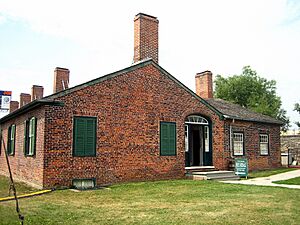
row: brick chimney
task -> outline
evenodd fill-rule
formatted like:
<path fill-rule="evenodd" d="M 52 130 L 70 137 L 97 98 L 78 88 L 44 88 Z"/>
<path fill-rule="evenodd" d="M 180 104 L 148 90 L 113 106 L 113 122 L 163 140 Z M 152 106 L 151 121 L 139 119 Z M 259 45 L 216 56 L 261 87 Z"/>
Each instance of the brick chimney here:
<path fill-rule="evenodd" d="M 9 110 L 10 113 L 18 109 L 19 107 L 19 102 L 17 101 L 10 101 L 10 105 Z"/>
<path fill-rule="evenodd" d="M 26 93 L 21 93 L 20 96 L 20 108 L 25 105 L 31 102 L 31 95 Z"/>
<path fill-rule="evenodd" d="M 141 13 L 140 13 L 135 16 L 134 21 L 134 63 L 144 59 L 151 58 L 157 63 L 158 63 L 158 24 L 159 22 L 156 17 L 155 17 Z"/>
<path fill-rule="evenodd" d="M 59 92 L 68 88 L 69 86 L 69 75 L 70 71 L 68 69 L 64 68 L 56 67 L 54 71 L 54 84 L 53 91 L 54 93 Z"/>
<path fill-rule="evenodd" d="M 33 85 L 32 88 L 32 93 L 31 97 L 32 99 L 31 98 L 32 101 L 43 98 L 43 93 L 44 89 L 43 86 Z"/>
<path fill-rule="evenodd" d="M 205 72 L 197 73 L 195 77 L 196 89 L 196 94 L 202 98 L 206 99 L 213 98 L 213 87 L 212 76 L 212 72 L 210 71 L 203 71 Z"/>

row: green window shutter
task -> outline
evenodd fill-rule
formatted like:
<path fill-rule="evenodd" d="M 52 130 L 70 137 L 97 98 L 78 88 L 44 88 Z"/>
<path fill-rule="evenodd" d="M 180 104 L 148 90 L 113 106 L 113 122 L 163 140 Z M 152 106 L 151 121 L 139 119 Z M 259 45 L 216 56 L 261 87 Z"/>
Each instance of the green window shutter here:
<path fill-rule="evenodd" d="M 74 120 L 74 133 L 73 148 L 73 152 L 75 156 L 93 156 L 95 155 L 96 147 L 96 118 L 88 117 L 75 117 Z"/>
<path fill-rule="evenodd" d="M 14 155 L 15 147 L 15 135 L 16 127 L 14 124 L 12 125 L 8 128 L 8 134 L 7 149 L 7 153 L 10 155 Z"/>
<path fill-rule="evenodd" d="M 36 149 L 36 134 L 37 124 L 37 120 L 34 116 L 32 119 L 31 117 L 30 124 L 32 128 L 31 129 L 31 140 L 30 145 L 32 146 L 29 146 L 31 155 L 35 155 Z"/>
<path fill-rule="evenodd" d="M 24 122 L 24 138 L 23 145 L 24 155 L 27 155 L 29 150 L 28 148 L 29 140 L 28 141 L 29 137 L 29 122 L 30 121 L 26 120 Z"/>
<path fill-rule="evenodd" d="M 7 140 L 7 149 L 6 150 L 8 155 L 12 154 L 11 153 L 11 144 L 10 140 L 11 132 L 11 127 L 12 126 L 8 127 Z"/>
<path fill-rule="evenodd" d="M 172 123 L 169 123 L 169 154 L 172 155 L 176 155 L 176 124 Z"/>
<path fill-rule="evenodd" d="M 75 141 L 74 146 L 74 154 L 77 156 L 82 156 L 84 155 L 85 137 L 85 123 L 84 119 L 80 118 L 75 118 L 74 124 L 75 128 L 74 133 L 74 137 Z"/>
<path fill-rule="evenodd" d="M 168 125 L 165 123 L 161 123 L 160 130 L 160 141 L 161 151 L 161 155 L 168 155 L 168 151 L 167 153 L 169 147 L 168 134 Z"/>
<path fill-rule="evenodd" d="M 167 122 L 161 122 L 160 125 L 160 152 L 162 156 L 167 156 L 176 155 L 176 125 L 175 123 Z"/>
<path fill-rule="evenodd" d="M 16 125 L 13 125 L 13 130 L 12 134 L 13 132 L 12 136 L 13 140 L 12 141 L 12 147 L 13 145 L 12 150 L 12 154 L 16 153 L 15 152 L 15 143 L 16 129 Z"/>
<path fill-rule="evenodd" d="M 95 155 L 96 141 L 96 119 L 92 118 L 86 120 L 86 129 L 85 146 L 85 155 Z"/>

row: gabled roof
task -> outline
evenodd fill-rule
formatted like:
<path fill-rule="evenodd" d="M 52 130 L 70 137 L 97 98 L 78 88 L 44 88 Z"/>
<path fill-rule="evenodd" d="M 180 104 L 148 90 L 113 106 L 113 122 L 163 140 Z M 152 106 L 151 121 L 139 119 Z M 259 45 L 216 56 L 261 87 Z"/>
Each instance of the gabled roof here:
<path fill-rule="evenodd" d="M 155 62 L 151 59 L 145 59 L 134 64 L 126 68 L 100 77 L 76 86 L 67 89 L 53 94 L 45 97 L 40 100 L 34 101 L 22 107 L 15 111 L 0 119 L 0 124 L 20 114 L 26 113 L 26 112 L 42 105 L 60 105 L 64 104 L 55 100 L 56 98 L 64 96 L 94 84 L 100 83 L 104 81 L 135 70 L 151 64 L 170 79 L 193 96 L 196 99 L 202 103 L 218 115 L 222 119 L 227 119 L 225 118 L 257 122 L 270 123 L 282 125 L 282 122 L 267 116 L 257 113 L 251 111 L 235 104 L 230 103 L 223 100 L 217 99 L 212 99 L 204 100 L 174 77 Z"/>
<path fill-rule="evenodd" d="M 234 119 L 239 120 L 256 122 L 269 123 L 283 125 L 283 122 L 263 114 L 254 112 L 237 104 L 232 103 L 221 99 L 206 99 L 207 102 L 211 105 L 218 109 L 223 115 L 226 118 Z"/>
<path fill-rule="evenodd" d="M 150 58 L 138 62 L 133 64 L 129 67 L 106 75 L 76 86 L 67 89 L 60 92 L 55 93 L 44 98 L 45 99 L 50 100 L 54 100 L 55 98 L 64 96 L 73 92 L 94 84 L 100 83 L 106 80 L 111 79 L 118 76 L 135 70 L 151 64 L 170 79 L 174 81 L 175 83 L 188 92 L 194 97 L 213 111 L 222 119 L 223 117 L 222 113 L 218 111 L 215 107 L 209 104 L 203 99 L 196 94 L 173 76 L 165 70 L 154 61 Z"/>

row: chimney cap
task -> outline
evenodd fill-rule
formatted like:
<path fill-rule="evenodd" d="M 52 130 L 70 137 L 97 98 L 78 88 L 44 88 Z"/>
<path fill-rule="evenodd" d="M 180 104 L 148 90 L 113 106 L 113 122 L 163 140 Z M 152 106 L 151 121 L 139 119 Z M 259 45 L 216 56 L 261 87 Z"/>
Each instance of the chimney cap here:
<path fill-rule="evenodd" d="M 195 77 L 207 75 L 212 75 L 212 72 L 208 70 L 201 72 L 196 74 Z"/>
<path fill-rule="evenodd" d="M 38 85 L 32 85 L 32 87 L 41 88 L 44 86 Z"/>
<path fill-rule="evenodd" d="M 69 69 L 61 67 L 57 67 L 56 66 L 55 71 L 60 70 L 70 71 L 69 70 Z"/>
<path fill-rule="evenodd" d="M 138 13 L 137 15 L 136 13 L 135 20 L 139 18 L 140 17 L 147 17 L 158 21 L 157 18 L 158 17 L 153 16 L 143 13 Z"/>

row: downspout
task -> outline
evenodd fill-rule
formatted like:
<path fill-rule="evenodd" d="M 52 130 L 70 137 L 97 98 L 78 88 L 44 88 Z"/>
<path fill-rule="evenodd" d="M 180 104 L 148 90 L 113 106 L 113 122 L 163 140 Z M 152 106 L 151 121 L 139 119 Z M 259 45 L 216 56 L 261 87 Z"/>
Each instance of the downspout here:
<path fill-rule="evenodd" d="M 229 146 L 230 156 L 233 160 L 233 144 L 232 137 L 233 139 L 232 128 L 232 124 L 236 123 L 235 122 L 235 119 L 233 118 L 229 125 L 229 136 L 230 140 L 229 141 Z M 228 118 L 229 120 L 229 116 L 225 115 L 224 116 L 225 120 Z"/>
<path fill-rule="evenodd" d="M 232 119 L 232 123 L 230 123 L 230 152 L 232 160 L 233 158 L 233 144 L 232 137 L 233 139 L 232 135 L 233 137 L 232 132 L 232 124 L 236 123 L 235 122 L 235 119 Z"/>

